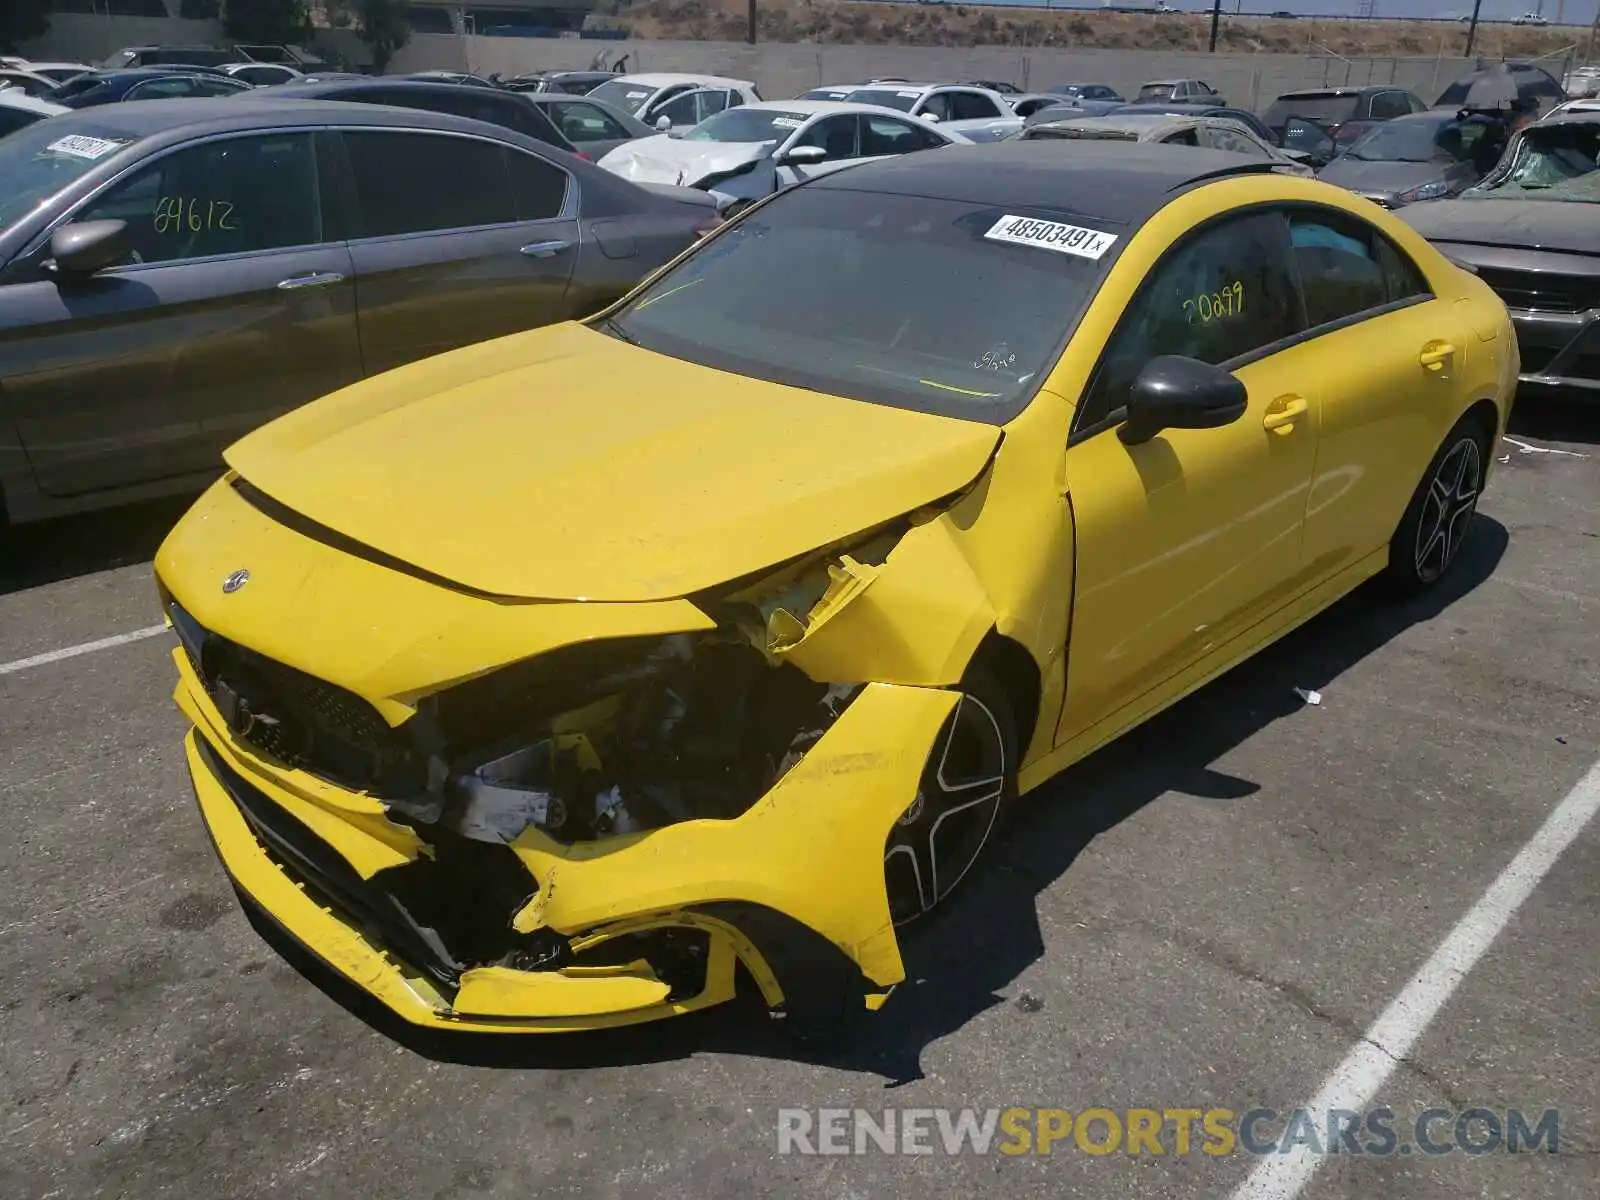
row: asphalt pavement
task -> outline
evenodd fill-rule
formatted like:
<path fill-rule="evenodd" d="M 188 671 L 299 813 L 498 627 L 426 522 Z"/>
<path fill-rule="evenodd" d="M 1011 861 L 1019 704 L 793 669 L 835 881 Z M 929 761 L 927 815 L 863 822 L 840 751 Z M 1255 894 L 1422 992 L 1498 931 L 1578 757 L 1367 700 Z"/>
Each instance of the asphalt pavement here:
<path fill-rule="evenodd" d="M 1029 798 L 957 907 L 907 938 L 908 981 L 842 1045 L 802 1050 L 752 1006 L 734 1006 L 677 1022 L 585 1038 L 442 1040 L 411 1035 L 250 926 L 207 842 L 183 772 L 166 634 L 19 667 L 15 664 L 157 624 L 149 558 L 183 501 L 23 529 L 0 569 L 0 1111 L 0 1197 L 327 1197 L 331 1198 L 716 1197 L 1228 1196 L 1261 1160 L 1246 1153 L 1088 1153 L 1067 1136 L 1047 1154 L 779 1154 L 779 1111 L 992 1108 L 1270 1110 L 1281 1120 L 1316 1094 L 1373 1024 L 1600 758 L 1600 408 L 1522 399 L 1510 443 L 1454 577 L 1440 594 L 1400 607 L 1364 591 Z M 1559 1152 L 1341 1155 L 1326 1159 L 1301 1194 L 1313 1198 L 1595 1197 L 1600 1180 L 1600 819 L 1581 827 L 1480 958 L 1451 973 L 1448 997 L 1377 1090 L 1404 1135 L 1425 1109 L 1559 1112 Z"/>

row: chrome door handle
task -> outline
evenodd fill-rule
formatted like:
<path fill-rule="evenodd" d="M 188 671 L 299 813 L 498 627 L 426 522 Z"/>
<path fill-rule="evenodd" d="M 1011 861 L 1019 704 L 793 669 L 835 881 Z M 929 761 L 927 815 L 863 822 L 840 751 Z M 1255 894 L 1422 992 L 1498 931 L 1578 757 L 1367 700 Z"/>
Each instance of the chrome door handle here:
<path fill-rule="evenodd" d="M 549 258 L 569 248 L 571 244 L 564 240 L 549 240 L 530 243 L 521 247 L 519 252 L 525 256 L 537 258 Z"/>
<path fill-rule="evenodd" d="M 345 275 L 335 272 L 320 272 L 287 278 L 279 282 L 276 286 L 282 290 L 293 290 L 325 286 L 344 281 Z"/>

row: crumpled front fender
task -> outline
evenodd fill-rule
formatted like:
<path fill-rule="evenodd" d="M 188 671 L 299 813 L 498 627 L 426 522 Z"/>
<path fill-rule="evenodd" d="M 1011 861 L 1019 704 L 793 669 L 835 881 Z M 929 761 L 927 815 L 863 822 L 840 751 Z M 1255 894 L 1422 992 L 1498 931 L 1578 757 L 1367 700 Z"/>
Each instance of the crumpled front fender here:
<path fill-rule="evenodd" d="M 903 980 L 904 970 L 890 917 L 883 864 L 884 847 L 895 820 L 913 803 L 934 740 L 959 699 L 955 691 L 871 683 L 814 746 L 759 802 L 737 819 L 690 821 L 627 837 L 563 847 L 533 828 L 511 845 L 540 883 L 539 892 L 513 921 L 519 933 L 548 928 L 571 936 L 627 918 L 741 901 L 771 909 L 820 934 L 853 961 L 869 981 L 885 989 Z"/>

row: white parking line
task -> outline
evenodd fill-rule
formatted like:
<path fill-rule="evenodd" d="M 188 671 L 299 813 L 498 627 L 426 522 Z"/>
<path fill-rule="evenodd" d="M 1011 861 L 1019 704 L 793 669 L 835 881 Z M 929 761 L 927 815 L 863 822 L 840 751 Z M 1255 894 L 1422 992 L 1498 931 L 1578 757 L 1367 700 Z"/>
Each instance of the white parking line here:
<path fill-rule="evenodd" d="M 1405 1059 L 1438 1012 L 1560 856 L 1600 808 L 1600 763 L 1595 764 L 1454 928 L 1404 989 L 1398 994 L 1305 1107 L 1310 1114 L 1325 1113 L 1333 1109 L 1362 1110 L 1368 1106 L 1395 1068 Z M 1294 1200 L 1309 1183 L 1323 1158 L 1299 1144 L 1288 1152 L 1263 1159 L 1233 1194 L 1231 1200 Z"/>
<path fill-rule="evenodd" d="M 0 677 L 5 675 L 150 638 L 166 632 L 168 626 L 160 624 L 72 646 L 46 652 L 37 655 L 0 664 Z"/>

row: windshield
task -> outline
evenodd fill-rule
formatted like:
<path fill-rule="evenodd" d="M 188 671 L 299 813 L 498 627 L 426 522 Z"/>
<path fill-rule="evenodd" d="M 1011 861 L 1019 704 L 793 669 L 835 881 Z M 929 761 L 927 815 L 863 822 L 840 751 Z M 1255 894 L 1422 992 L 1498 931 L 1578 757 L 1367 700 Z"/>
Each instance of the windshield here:
<path fill-rule="evenodd" d="M 849 94 L 847 98 L 851 102 L 881 106 L 909 112 L 922 95 L 921 91 L 909 89 L 859 89 Z"/>
<path fill-rule="evenodd" d="M 1593 203 L 1600 202 L 1600 124 L 1574 123 L 1525 130 L 1509 163 L 1489 179 L 1462 194 L 1464 198 L 1500 198 L 1536 199 Z"/>
<path fill-rule="evenodd" d="M 1289 118 L 1296 117 L 1320 124 L 1341 124 L 1350 120 L 1355 116 L 1359 106 L 1359 96 L 1327 96 L 1319 97 L 1281 98 L 1270 105 L 1263 116 L 1263 122 L 1273 129 L 1282 129 Z"/>
<path fill-rule="evenodd" d="M 1454 114 L 1429 114 L 1416 118 L 1392 120 L 1375 126 L 1352 144 L 1344 157 L 1366 161 L 1385 162 L 1448 162 L 1467 159 L 1470 146 L 1481 137 L 1486 127 L 1480 123 L 1460 121 Z"/>
<path fill-rule="evenodd" d="M 1119 232 L 1059 213 L 1043 217 L 969 202 L 829 189 L 798 189 L 726 228 L 657 280 L 601 329 L 660 353 L 727 372 L 875 403 L 1001 425 L 1015 416 L 1030 399 L 1113 258 Z"/>
<path fill-rule="evenodd" d="M 651 86 L 623 80 L 610 80 L 601 84 L 588 94 L 594 98 L 609 103 L 631 115 L 636 116 L 649 98 L 658 90 Z"/>
<path fill-rule="evenodd" d="M 805 124 L 806 117 L 803 113 L 745 108 L 741 106 L 718 113 L 706 119 L 683 135 L 683 140 L 729 143 L 777 143 Z"/>
<path fill-rule="evenodd" d="M 1175 84 L 1149 84 L 1141 87 L 1135 98 L 1135 102 L 1169 100 L 1175 95 L 1176 89 Z"/>
<path fill-rule="evenodd" d="M 107 133 L 78 133 L 66 135 L 50 121 L 43 121 L 0 138 L 0 232 L 4 231 L 33 211 L 36 207 L 94 167 L 97 163 L 135 140 L 125 134 Z"/>

